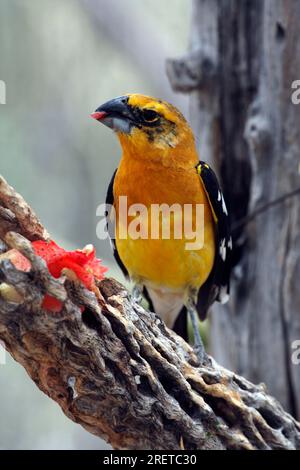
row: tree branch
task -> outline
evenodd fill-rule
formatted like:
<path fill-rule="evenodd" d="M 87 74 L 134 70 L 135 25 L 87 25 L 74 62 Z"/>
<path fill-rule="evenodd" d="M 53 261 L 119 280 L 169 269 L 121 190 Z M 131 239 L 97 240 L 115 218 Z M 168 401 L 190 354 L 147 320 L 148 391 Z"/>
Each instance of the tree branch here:
<path fill-rule="evenodd" d="M 54 279 L 49 273 L 43 260 L 34 254 L 30 241 L 39 238 L 48 239 L 47 233 L 30 208 L 2 178 L 0 184 L 0 226 L 1 232 L 0 253 L 0 286 L 11 286 L 18 294 L 17 301 L 11 302 L 0 292 L 0 337 L 13 357 L 22 365 L 39 388 L 58 403 L 66 415 L 92 433 L 101 437 L 119 449 L 300 449 L 300 424 L 284 411 L 278 402 L 267 394 L 264 385 L 255 386 L 242 377 L 222 368 L 212 360 L 212 366 L 198 367 L 197 359 L 191 347 L 166 327 L 156 315 L 132 304 L 124 287 L 112 279 L 106 279 L 98 284 L 101 295 L 97 296 L 79 284 L 66 278 Z M 11 248 L 19 250 L 31 262 L 31 269 L 28 273 L 17 270 L 6 256 Z M 41 309 L 41 302 L 46 292 L 64 303 L 60 314 L 52 314 Z M 82 305 L 86 309 L 81 313 Z"/>
<path fill-rule="evenodd" d="M 173 89 L 175 91 L 183 93 L 190 93 L 199 89 L 203 90 L 214 87 L 217 76 L 217 68 L 213 61 L 213 58 L 210 56 L 209 51 L 205 51 L 203 48 L 191 52 L 182 57 L 173 59 L 167 59 L 166 64 L 166 70 L 168 78 Z"/>

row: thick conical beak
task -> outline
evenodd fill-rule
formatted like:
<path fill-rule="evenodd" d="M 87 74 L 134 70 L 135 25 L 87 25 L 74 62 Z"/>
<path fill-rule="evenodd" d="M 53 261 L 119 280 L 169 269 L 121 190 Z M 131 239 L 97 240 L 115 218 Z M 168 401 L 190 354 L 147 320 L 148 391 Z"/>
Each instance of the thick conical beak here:
<path fill-rule="evenodd" d="M 134 125 L 133 116 L 129 106 L 128 105 L 128 96 L 121 96 L 105 103 L 97 108 L 95 112 L 91 114 L 91 118 L 92 117 L 103 124 L 117 132 L 130 133 L 133 126 Z"/>

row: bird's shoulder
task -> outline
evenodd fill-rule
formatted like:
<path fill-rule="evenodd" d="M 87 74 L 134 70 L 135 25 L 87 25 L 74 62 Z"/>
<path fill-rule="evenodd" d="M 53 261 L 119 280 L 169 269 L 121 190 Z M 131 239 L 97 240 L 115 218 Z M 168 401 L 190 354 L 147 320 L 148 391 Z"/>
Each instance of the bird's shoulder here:
<path fill-rule="evenodd" d="M 215 223 L 216 245 L 216 251 L 214 265 L 212 270 L 206 282 L 199 291 L 198 305 L 199 304 L 200 317 L 205 317 L 207 309 L 216 300 L 225 304 L 229 297 L 230 285 L 230 278 L 232 251 L 232 240 L 230 230 L 229 216 L 223 193 L 216 175 L 208 163 L 200 160 L 196 167 L 196 171 L 200 178 L 206 193 L 211 209 Z"/>

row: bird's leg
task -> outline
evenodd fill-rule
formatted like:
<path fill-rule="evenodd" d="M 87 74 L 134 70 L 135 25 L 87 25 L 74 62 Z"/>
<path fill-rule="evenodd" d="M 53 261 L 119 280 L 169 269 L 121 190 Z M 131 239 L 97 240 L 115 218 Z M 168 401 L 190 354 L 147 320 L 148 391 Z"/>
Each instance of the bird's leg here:
<path fill-rule="evenodd" d="M 132 290 L 131 298 L 132 302 L 132 303 L 139 304 L 141 303 L 142 299 L 142 286 L 139 284 L 135 284 Z"/>
<path fill-rule="evenodd" d="M 203 364 L 209 362 L 208 356 L 205 350 L 201 336 L 199 330 L 199 326 L 198 315 L 197 310 L 195 304 L 192 300 L 189 300 L 187 304 L 187 310 L 189 315 L 191 319 L 194 337 L 194 349 L 197 356 L 200 362 L 200 364 Z"/>

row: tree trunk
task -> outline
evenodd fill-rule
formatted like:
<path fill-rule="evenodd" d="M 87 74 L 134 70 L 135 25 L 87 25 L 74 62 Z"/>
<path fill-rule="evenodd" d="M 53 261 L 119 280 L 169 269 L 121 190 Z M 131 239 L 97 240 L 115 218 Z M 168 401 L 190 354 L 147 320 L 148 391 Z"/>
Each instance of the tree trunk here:
<path fill-rule="evenodd" d="M 35 254 L 30 241 L 37 239 L 49 240 L 48 234 L 25 201 L 0 177 L 0 339 L 15 359 L 24 366 L 32 379 L 41 390 L 57 402 L 67 416 L 92 433 L 105 439 L 118 449 L 249 449 L 300 449 L 300 424 L 284 411 L 279 403 L 267 394 L 263 384 L 257 386 L 221 367 L 213 360 L 201 368 L 191 347 L 172 331 L 167 329 L 159 317 L 131 301 L 125 288 L 110 278 L 97 283 L 98 291 L 92 292 L 65 274 L 58 280 L 51 276 L 44 261 Z M 59 313 L 45 311 L 41 306 L 45 294 L 55 297 L 63 306 Z M 30 271 L 19 271 L 11 261 L 16 252 L 11 249 L 19 251 L 30 261 Z"/>
<path fill-rule="evenodd" d="M 254 217 L 250 224 L 237 227 L 238 221 L 270 201 L 299 186 L 300 122 L 300 107 L 291 103 L 292 82 L 300 78 L 300 43 L 298 34 L 300 21 L 300 2 L 296 0 L 194 0 L 191 42 L 191 53 L 186 57 L 168 62 L 169 77 L 175 89 L 191 93 L 191 115 L 195 131 L 200 141 L 199 146 L 201 158 L 211 162 L 219 173 L 230 210 L 234 239 L 234 264 L 231 301 L 226 307 L 214 306 L 211 327 L 211 352 L 221 364 L 238 372 L 255 382 L 264 381 L 272 392 L 289 411 L 300 418 L 300 366 L 292 363 L 293 342 L 300 339 L 300 291 L 298 287 L 300 272 L 300 196 L 291 198 Z"/>

